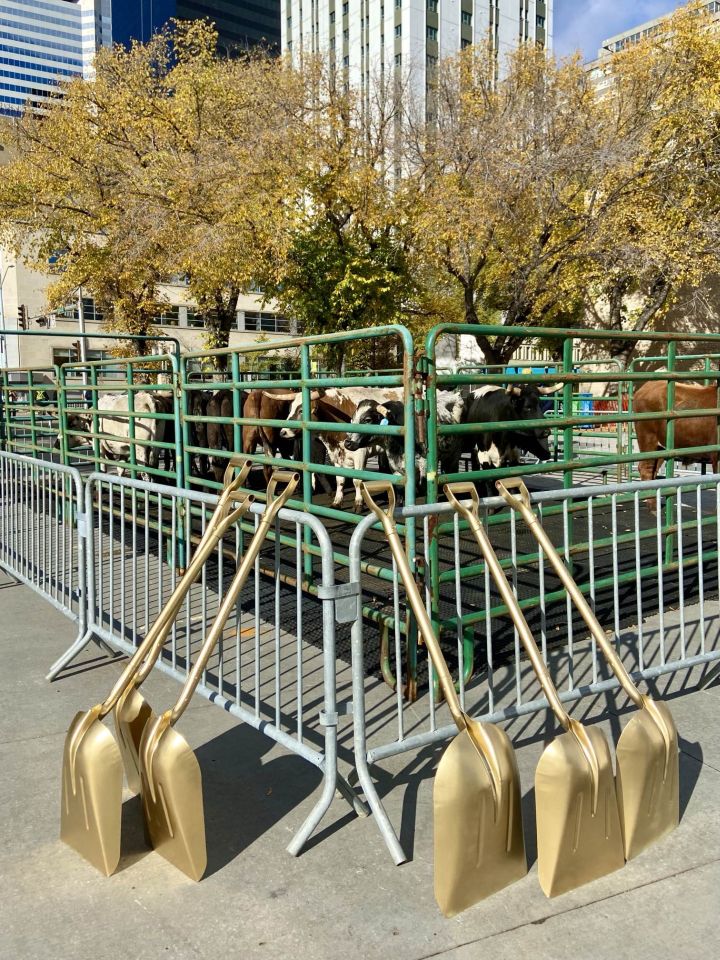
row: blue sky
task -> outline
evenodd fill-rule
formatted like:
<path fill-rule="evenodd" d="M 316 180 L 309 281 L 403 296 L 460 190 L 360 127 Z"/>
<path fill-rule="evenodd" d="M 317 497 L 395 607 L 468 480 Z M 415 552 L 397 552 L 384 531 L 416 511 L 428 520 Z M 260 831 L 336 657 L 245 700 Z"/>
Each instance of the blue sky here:
<path fill-rule="evenodd" d="M 563 56 L 580 49 L 586 59 L 594 59 L 602 40 L 645 21 L 670 12 L 680 4 L 679 0 L 615 0 L 554 0 L 554 47 L 556 55 Z"/>

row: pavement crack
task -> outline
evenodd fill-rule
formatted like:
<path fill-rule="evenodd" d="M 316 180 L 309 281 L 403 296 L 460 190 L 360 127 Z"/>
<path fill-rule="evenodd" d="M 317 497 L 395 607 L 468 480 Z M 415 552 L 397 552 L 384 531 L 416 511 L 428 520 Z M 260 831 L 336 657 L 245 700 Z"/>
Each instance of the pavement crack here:
<path fill-rule="evenodd" d="M 589 902 L 572 906 L 564 910 L 531 920 L 461 943 L 452 944 L 440 950 L 417 957 L 416 960 L 431 960 L 472 945 L 482 943 L 517 931 L 530 926 L 541 925 L 548 921 L 574 913 L 620 897 L 693 872 L 720 862 L 720 858 L 714 858 L 667 875 L 661 876 L 627 889 L 619 891 Z"/>

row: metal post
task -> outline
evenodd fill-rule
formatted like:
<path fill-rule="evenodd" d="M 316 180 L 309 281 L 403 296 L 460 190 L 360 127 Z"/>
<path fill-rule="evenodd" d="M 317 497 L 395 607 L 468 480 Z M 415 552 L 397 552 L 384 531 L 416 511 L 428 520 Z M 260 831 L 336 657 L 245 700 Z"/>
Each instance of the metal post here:
<path fill-rule="evenodd" d="M 86 330 L 83 298 L 82 293 L 82 285 L 78 289 L 78 327 L 80 336 L 78 341 L 79 347 L 79 359 L 83 365 L 82 370 L 82 378 L 84 387 L 87 388 L 88 384 L 87 358 L 87 341 L 85 337 Z"/>

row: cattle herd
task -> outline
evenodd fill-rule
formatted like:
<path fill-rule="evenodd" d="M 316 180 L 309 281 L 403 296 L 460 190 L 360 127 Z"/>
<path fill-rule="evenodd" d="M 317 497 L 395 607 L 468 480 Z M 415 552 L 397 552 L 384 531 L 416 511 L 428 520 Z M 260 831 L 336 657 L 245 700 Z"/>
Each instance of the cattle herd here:
<path fill-rule="evenodd" d="M 471 424 L 471 428 L 461 433 L 438 435 L 438 465 L 429 467 L 425 443 L 415 443 L 415 469 L 418 488 L 422 491 L 429 469 L 457 473 L 462 455 L 470 454 L 475 468 L 512 466 L 524 452 L 546 461 L 551 456 L 547 441 L 549 430 L 536 424 L 523 427 L 523 422 L 543 420 L 545 396 L 561 388 L 516 384 L 509 386 L 483 386 L 467 392 L 439 391 L 437 395 L 437 424 Z M 383 431 L 384 426 L 404 426 L 405 410 L 402 388 L 349 387 L 333 389 L 313 389 L 310 394 L 310 419 L 327 428 L 312 431 L 311 462 L 355 472 L 366 471 L 372 459 L 381 473 L 405 474 L 405 442 L 401 431 Z M 70 411 L 66 419 L 66 441 L 68 450 L 86 443 L 96 421 L 100 456 L 105 465 L 116 462 L 120 473 L 131 457 L 130 419 L 134 420 L 135 461 L 141 479 L 151 479 L 163 456 L 165 471 L 172 470 L 175 435 L 172 392 L 165 390 L 139 390 L 133 396 L 134 418 L 128 416 L 128 393 L 117 392 L 100 395 L 96 414 L 87 410 Z M 302 395 L 297 389 L 249 389 L 242 392 L 242 419 L 256 421 L 242 425 L 242 453 L 262 452 L 269 458 L 302 459 Z M 233 395 L 231 389 L 199 389 L 189 391 L 188 416 L 191 471 L 196 478 L 221 480 L 229 453 L 234 452 Z M 345 476 L 338 473 L 333 482 L 331 471 L 313 473 L 313 482 L 333 495 L 332 506 L 341 507 L 345 490 Z M 354 505 L 361 507 L 359 480 L 355 480 Z M 491 424 L 508 424 L 507 428 L 485 428 Z"/>

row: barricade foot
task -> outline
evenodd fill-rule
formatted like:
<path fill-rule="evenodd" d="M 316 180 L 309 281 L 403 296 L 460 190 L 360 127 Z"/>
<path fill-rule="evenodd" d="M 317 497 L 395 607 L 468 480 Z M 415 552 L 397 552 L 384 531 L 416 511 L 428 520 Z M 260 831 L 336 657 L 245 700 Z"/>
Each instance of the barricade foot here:
<path fill-rule="evenodd" d="M 51 667 L 45 679 L 49 681 L 54 680 L 61 671 L 70 664 L 87 645 L 91 641 L 95 643 L 103 653 L 113 658 L 117 655 L 116 651 L 96 635 L 91 630 L 80 634 L 76 640 Z"/>

